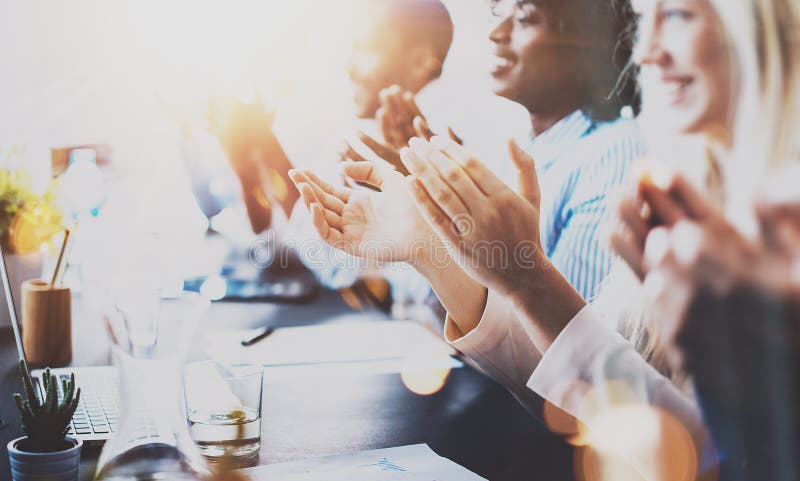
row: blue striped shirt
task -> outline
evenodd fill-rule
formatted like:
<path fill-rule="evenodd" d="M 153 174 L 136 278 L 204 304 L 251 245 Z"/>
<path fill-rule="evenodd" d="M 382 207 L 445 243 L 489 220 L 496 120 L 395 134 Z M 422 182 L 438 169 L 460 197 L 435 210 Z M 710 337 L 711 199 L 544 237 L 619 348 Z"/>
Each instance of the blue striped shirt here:
<path fill-rule="evenodd" d="M 580 111 L 575 111 L 541 134 L 531 139 L 528 151 L 535 159 L 542 196 L 540 220 L 542 246 L 551 262 L 587 301 L 593 299 L 611 267 L 614 255 L 606 249 L 601 228 L 606 218 L 608 195 L 622 185 L 631 164 L 645 152 L 636 122 L 630 119 L 619 119 L 608 122 L 596 122 Z"/>

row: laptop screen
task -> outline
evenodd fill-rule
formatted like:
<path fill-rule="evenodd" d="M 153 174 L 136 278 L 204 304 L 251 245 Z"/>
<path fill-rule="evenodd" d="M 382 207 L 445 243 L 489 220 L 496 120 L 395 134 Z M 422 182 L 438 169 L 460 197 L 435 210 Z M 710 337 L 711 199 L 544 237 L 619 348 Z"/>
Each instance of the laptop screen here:
<path fill-rule="evenodd" d="M 2 305 L 2 318 L 7 319 L 11 325 L 13 330 L 18 351 L 20 357 L 25 359 L 25 354 L 21 334 L 21 326 L 18 320 L 16 307 L 20 305 L 19 291 L 23 281 L 20 279 L 14 279 L 10 278 L 9 271 L 7 263 L 6 254 L 0 244 L 0 275 L 2 278 L 3 288 Z"/>

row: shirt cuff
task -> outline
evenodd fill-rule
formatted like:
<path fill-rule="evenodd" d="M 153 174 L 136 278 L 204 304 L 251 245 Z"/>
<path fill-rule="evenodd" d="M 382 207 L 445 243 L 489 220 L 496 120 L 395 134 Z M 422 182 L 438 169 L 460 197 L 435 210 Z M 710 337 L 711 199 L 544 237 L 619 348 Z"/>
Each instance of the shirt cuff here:
<path fill-rule="evenodd" d="M 584 396 L 587 385 L 589 370 L 597 368 L 596 363 L 597 352 L 621 341 L 618 334 L 603 323 L 599 314 L 591 305 L 587 305 L 570 321 L 547 350 L 528 381 L 527 386 L 545 399 L 574 415 Z"/>
<path fill-rule="evenodd" d="M 507 325 L 514 317 L 513 307 L 500 296 L 488 291 L 485 307 L 481 318 L 477 326 L 461 337 L 456 337 L 455 333 L 459 332 L 449 313 L 445 319 L 444 332 L 444 338 L 450 345 L 468 356 L 490 351 L 496 347 L 508 334 Z"/>

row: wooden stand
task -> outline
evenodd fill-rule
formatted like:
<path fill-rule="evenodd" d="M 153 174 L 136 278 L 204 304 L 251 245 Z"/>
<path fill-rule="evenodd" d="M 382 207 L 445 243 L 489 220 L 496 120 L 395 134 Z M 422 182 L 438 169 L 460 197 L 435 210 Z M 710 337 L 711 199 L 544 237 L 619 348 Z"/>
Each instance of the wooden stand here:
<path fill-rule="evenodd" d="M 59 287 L 51 289 L 49 283 L 39 280 L 24 281 L 22 288 L 22 339 L 27 360 L 30 365 L 38 367 L 62 367 L 71 363 L 72 355 L 71 324 L 71 293 L 68 287 Z"/>

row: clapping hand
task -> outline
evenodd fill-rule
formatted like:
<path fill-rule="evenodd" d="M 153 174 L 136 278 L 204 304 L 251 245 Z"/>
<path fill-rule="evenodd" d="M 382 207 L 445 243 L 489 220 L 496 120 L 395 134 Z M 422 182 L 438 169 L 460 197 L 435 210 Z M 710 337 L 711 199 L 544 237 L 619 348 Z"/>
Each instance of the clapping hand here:
<path fill-rule="evenodd" d="M 661 226 L 671 227 L 681 220 L 706 216 L 711 209 L 701 195 L 680 175 L 669 177 L 665 174 L 658 177 L 662 180 L 658 183 L 650 173 L 639 178 L 634 192 L 628 192 L 619 199 L 616 208 L 611 210 L 616 219 L 617 228 L 610 235 L 610 245 L 642 280 L 645 274 L 643 260 L 646 239 L 652 229 Z"/>
<path fill-rule="evenodd" d="M 410 147 L 401 151 L 402 160 L 413 175 L 411 184 L 417 206 L 438 236 L 446 242 L 453 258 L 465 260 L 464 268 L 476 281 L 501 292 L 510 290 L 519 281 L 522 271 L 533 266 L 534 259 L 540 259 L 541 249 L 539 238 L 539 213 L 540 193 L 533 159 L 523 152 L 514 142 L 510 142 L 510 153 L 520 175 L 520 194 L 516 193 L 498 178 L 479 160 L 454 141 L 440 137 L 433 137 L 430 142 L 416 137 L 410 141 Z"/>
<path fill-rule="evenodd" d="M 695 323 L 711 322 L 697 317 L 697 312 L 712 312 L 708 305 L 729 302 L 735 292 L 745 290 L 766 292 L 781 290 L 780 285 L 790 278 L 790 265 L 787 255 L 771 245 L 787 245 L 785 241 L 763 235 L 761 240 L 752 240 L 745 237 L 682 176 L 675 175 L 661 186 L 646 181 L 639 189 L 640 199 L 623 201 L 620 207 L 620 217 L 627 235 L 615 234 L 612 244 L 633 269 L 641 274 L 644 284 L 645 294 L 656 321 L 659 342 L 671 352 L 674 365 L 678 368 L 682 361 L 679 350 L 670 349 L 687 330 L 696 328 Z M 776 222 L 763 213 L 786 218 L 776 210 L 764 208 L 761 216 L 762 226 Z M 762 228 L 762 232 L 776 231 Z"/>
<path fill-rule="evenodd" d="M 399 151 L 387 145 L 380 142 L 362 131 L 359 134 L 359 140 L 390 168 L 405 176 L 409 175 L 408 171 L 401 161 Z M 370 162 L 355 150 L 349 142 L 345 141 L 344 147 L 339 153 L 341 161 L 345 162 L 349 161 L 354 162 Z"/>
<path fill-rule="evenodd" d="M 417 256 L 423 255 L 432 236 L 430 229 L 421 217 L 408 190 L 405 179 L 401 174 L 365 161 L 356 162 L 348 161 L 342 165 L 345 175 L 355 181 L 362 182 L 378 187 L 380 191 L 357 191 L 348 187 L 334 187 L 309 171 L 293 171 L 289 174 L 297 186 L 305 203 L 311 214 L 314 226 L 323 240 L 334 247 L 353 255 L 381 262 L 415 262 Z"/>
<path fill-rule="evenodd" d="M 359 140 L 379 158 L 399 173 L 405 176 L 409 176 L 409 171 L 402 162 L 399 151 L 407 145 L 411 138 L 418 137 L 429 140 L 435 135 L 430 129 L 424 116 L 418 107 L 413 93 L 406 91 L 395 85 L 382 90 L 380 94 L 381 107 L 377 110 L 376 119 L 380 127 L 384 142 L 377 140 L 363 131 L 359 132 Z M 341 160 L 359 162 L 367 160 L 349 143 L 345 142 L 344 146 L 339 153 Z M 448 134 L 452 140 L 461 145 L 463 141 L 448 127 Z"/>
<path fill-rule="evenodd" d="M 792 200 L 791 201 L 769 202 L 762 202 L 757 205 L 756 210 L 761 230 L 761 235 L 766 247 L 783 256 L 788 260 L 800 259 L 800 202 Z"/>

